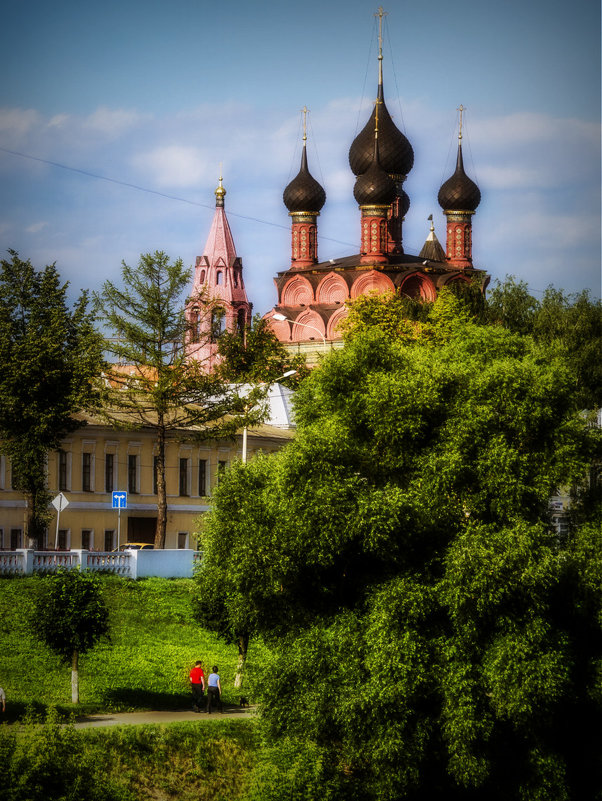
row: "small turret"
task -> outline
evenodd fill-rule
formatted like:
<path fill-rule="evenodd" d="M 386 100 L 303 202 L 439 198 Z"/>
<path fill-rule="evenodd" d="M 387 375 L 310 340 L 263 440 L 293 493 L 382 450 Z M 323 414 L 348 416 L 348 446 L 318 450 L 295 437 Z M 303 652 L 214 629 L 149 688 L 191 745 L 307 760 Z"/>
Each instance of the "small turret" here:
<path fill-rule="evenodd" d="M 317 249 L 317 219 L 326 199 L 326 194 L 323 188 L 311 175 L 308 168 L 306 144 L 307 140 L 306 127 L 306 116 L 308 111 L 306 107 L 302 110 L 303 116 L 303 142 L 300 171 L 297 175 L 286 187 L 283 194 L 283 200 L 292 219 L 292 244 L 291 267 L 297 269 L 308 267 L 318 262 Z"/>
<path fill-rule="evenodd" d="M 450 265 L 462 269 L 472 266 L 472 216 L 480 203 L 481 195 L 479 188 L 466 174 L 464 170 L 462 151 L 462 117 L 464 108 L 461 104 L 459 108 L 460 115 L 456 169 L 454 173 L 441 187 L 438 194 L 438 201 L 447 218 L 447 247 L 446 258 Z"/>
<path fill-rule="evenodd" d="M 432 213 L 428 218 L 430 222 L 430 231 L 419 255 L 420 258 L 428 261 L 441 262 L 446 262 L 446 254 L 435 233 Z"/>

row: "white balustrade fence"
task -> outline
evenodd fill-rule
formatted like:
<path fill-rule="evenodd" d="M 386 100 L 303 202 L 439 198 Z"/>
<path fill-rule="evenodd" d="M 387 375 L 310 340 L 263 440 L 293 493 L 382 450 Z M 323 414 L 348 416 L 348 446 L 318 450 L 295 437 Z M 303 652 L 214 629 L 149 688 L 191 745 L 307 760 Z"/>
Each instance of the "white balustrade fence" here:
<path fill-rule="evenodd" d="M 53 572 L 60 568 L 67 569 L 79 568 L 83 570 L 104 571 L 134 579 L 147 577 L 192 578 L 194 565 L 200 556 L 196 551 L 185 549 L 169 550 L 135 549 L 116 552 L 94 552 L 83 550 L 61 551 L 35 551 L 31 549 L 19 549 L 15 551 L 0 551 L 0 575 L 26 575 L 39 572 Z"/>

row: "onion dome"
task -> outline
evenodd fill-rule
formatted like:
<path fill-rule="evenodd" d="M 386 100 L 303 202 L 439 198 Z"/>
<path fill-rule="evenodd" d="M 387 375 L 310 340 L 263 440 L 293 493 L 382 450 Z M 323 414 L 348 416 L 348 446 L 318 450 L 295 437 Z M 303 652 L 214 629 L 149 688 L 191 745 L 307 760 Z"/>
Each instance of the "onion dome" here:
<path fill-rule="evenodd" d="M 384 101 L 382 84 L 378 86 L 378 119 L 380 163 L 383 169 L 390 175 L 406 176 L 412 168 L 414 161 L 414 154 L 413 149 L 409 141 L 401 131 L 397 128 L 390 115 Z M 376 125 L 376 106 L 368 122 L 352 143 L 349 152 L 349 165 L 356 176 L 364 173 L 368 168 L 372 160 L 375 125 Z"/>
<path fill-rule="evenodd" d="M 226 194 L 226 190 L 223 186 L 223 180 L 220 174 L 218 187 L 215 189 L 216 203 L 216 207 L 224 207 L 224 199 Z"/>
<path fill-rule="evenodd" d="M 438 194 L 438 202 L 444 211 L 475 211 L 480 202 L 481 194 L 479 189 L 475 182 L 470 179 L 464 171 L 461 142 L 461 140 L 458 145 L 458 151 L 456 168 L 455 172 L 441 187 Z"/>
<path fill-rule="evenodd" d="M 407 213 L 410 207 L 410 198 L 403 188 L 399 194 L 400 202 L 400 215 L 403 219 Z"/>
<path fill-rule="evenodd" d="M 308 169 L 306 147 L 304 142 L 302 150 L 301 165 L 299 173 L 288 185 L 283 192 L 283 200 L 285 205 L 290 213 L 303 212 L 313 212 L 318 213 L 322 208 L 326 199 L 326 194 L 322 186 L 313 178 Z"/>
<path fill-rule="evenodd" d="M 397 189 L 396 183 L 382 167 L 380 161 L 380 129 L 379 135 L 376 139 L 373 133 L 371 162 L 365 172 L 357 178 L 354 189 L 354 197 L 360 206 L 371 205 L 390 205 L 395 198 Z"/>

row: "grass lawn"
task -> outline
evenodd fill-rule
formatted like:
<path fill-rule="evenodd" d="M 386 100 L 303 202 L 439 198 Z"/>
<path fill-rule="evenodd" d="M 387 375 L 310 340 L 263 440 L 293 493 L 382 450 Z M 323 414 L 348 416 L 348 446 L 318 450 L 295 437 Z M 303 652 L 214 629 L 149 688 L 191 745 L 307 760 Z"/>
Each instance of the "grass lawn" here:
<path fill-rule="evenodd" d="M 108 575 L 102 578 L 104 597 L 110 612 L 110 641 L 100 643 L 95 649 L 80 657 L 80 705 L 76 708 L 78 712 L 184 708 L 189 705 L 188 673 L 195 660 L 200 659 L 207 674 L 214 664 L 219 666 L 225 703 L 238 703 L 241 692 L 234 689 L 233 683 L 238 654 L 235 646 L 226 645 L 217 636 L 199 627 L 192 618 L 190 601 L 193 588 L 192 580 L 145 579 L 136 581 Z M 44 578 L 32 577 L 0 577 L 0 684 L 6 691 L 9 717 L 20 717 L 30 704 L 39 712 L 53 704 L 62 714 L 71 711 L 70 666 L 64 664 L 32 634 L 29 624 L 35 596 Z"/>

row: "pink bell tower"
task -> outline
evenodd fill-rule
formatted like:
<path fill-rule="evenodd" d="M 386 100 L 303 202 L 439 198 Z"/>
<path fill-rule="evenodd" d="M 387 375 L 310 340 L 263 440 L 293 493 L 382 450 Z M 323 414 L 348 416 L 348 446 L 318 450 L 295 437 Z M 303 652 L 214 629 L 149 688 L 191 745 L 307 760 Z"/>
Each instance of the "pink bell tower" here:
<path fill-rule="evenodd" d="M 202 256 L 197 256 L 191 297 L 185 310 L 190 326 L 190 333 L 187 349 L 188 356 L 199 361 L 208 372 L 217 364 L 218 337 L 226 330 L 233 333 L 251 324 L 252 305 L 248 300 L 244 284 L 242 261 L 237 255 L 231 231 L 225 211 L 224 200 L 226 193 L 221 175 L 215 192 L 216 206 L 212 223 Z"/>

